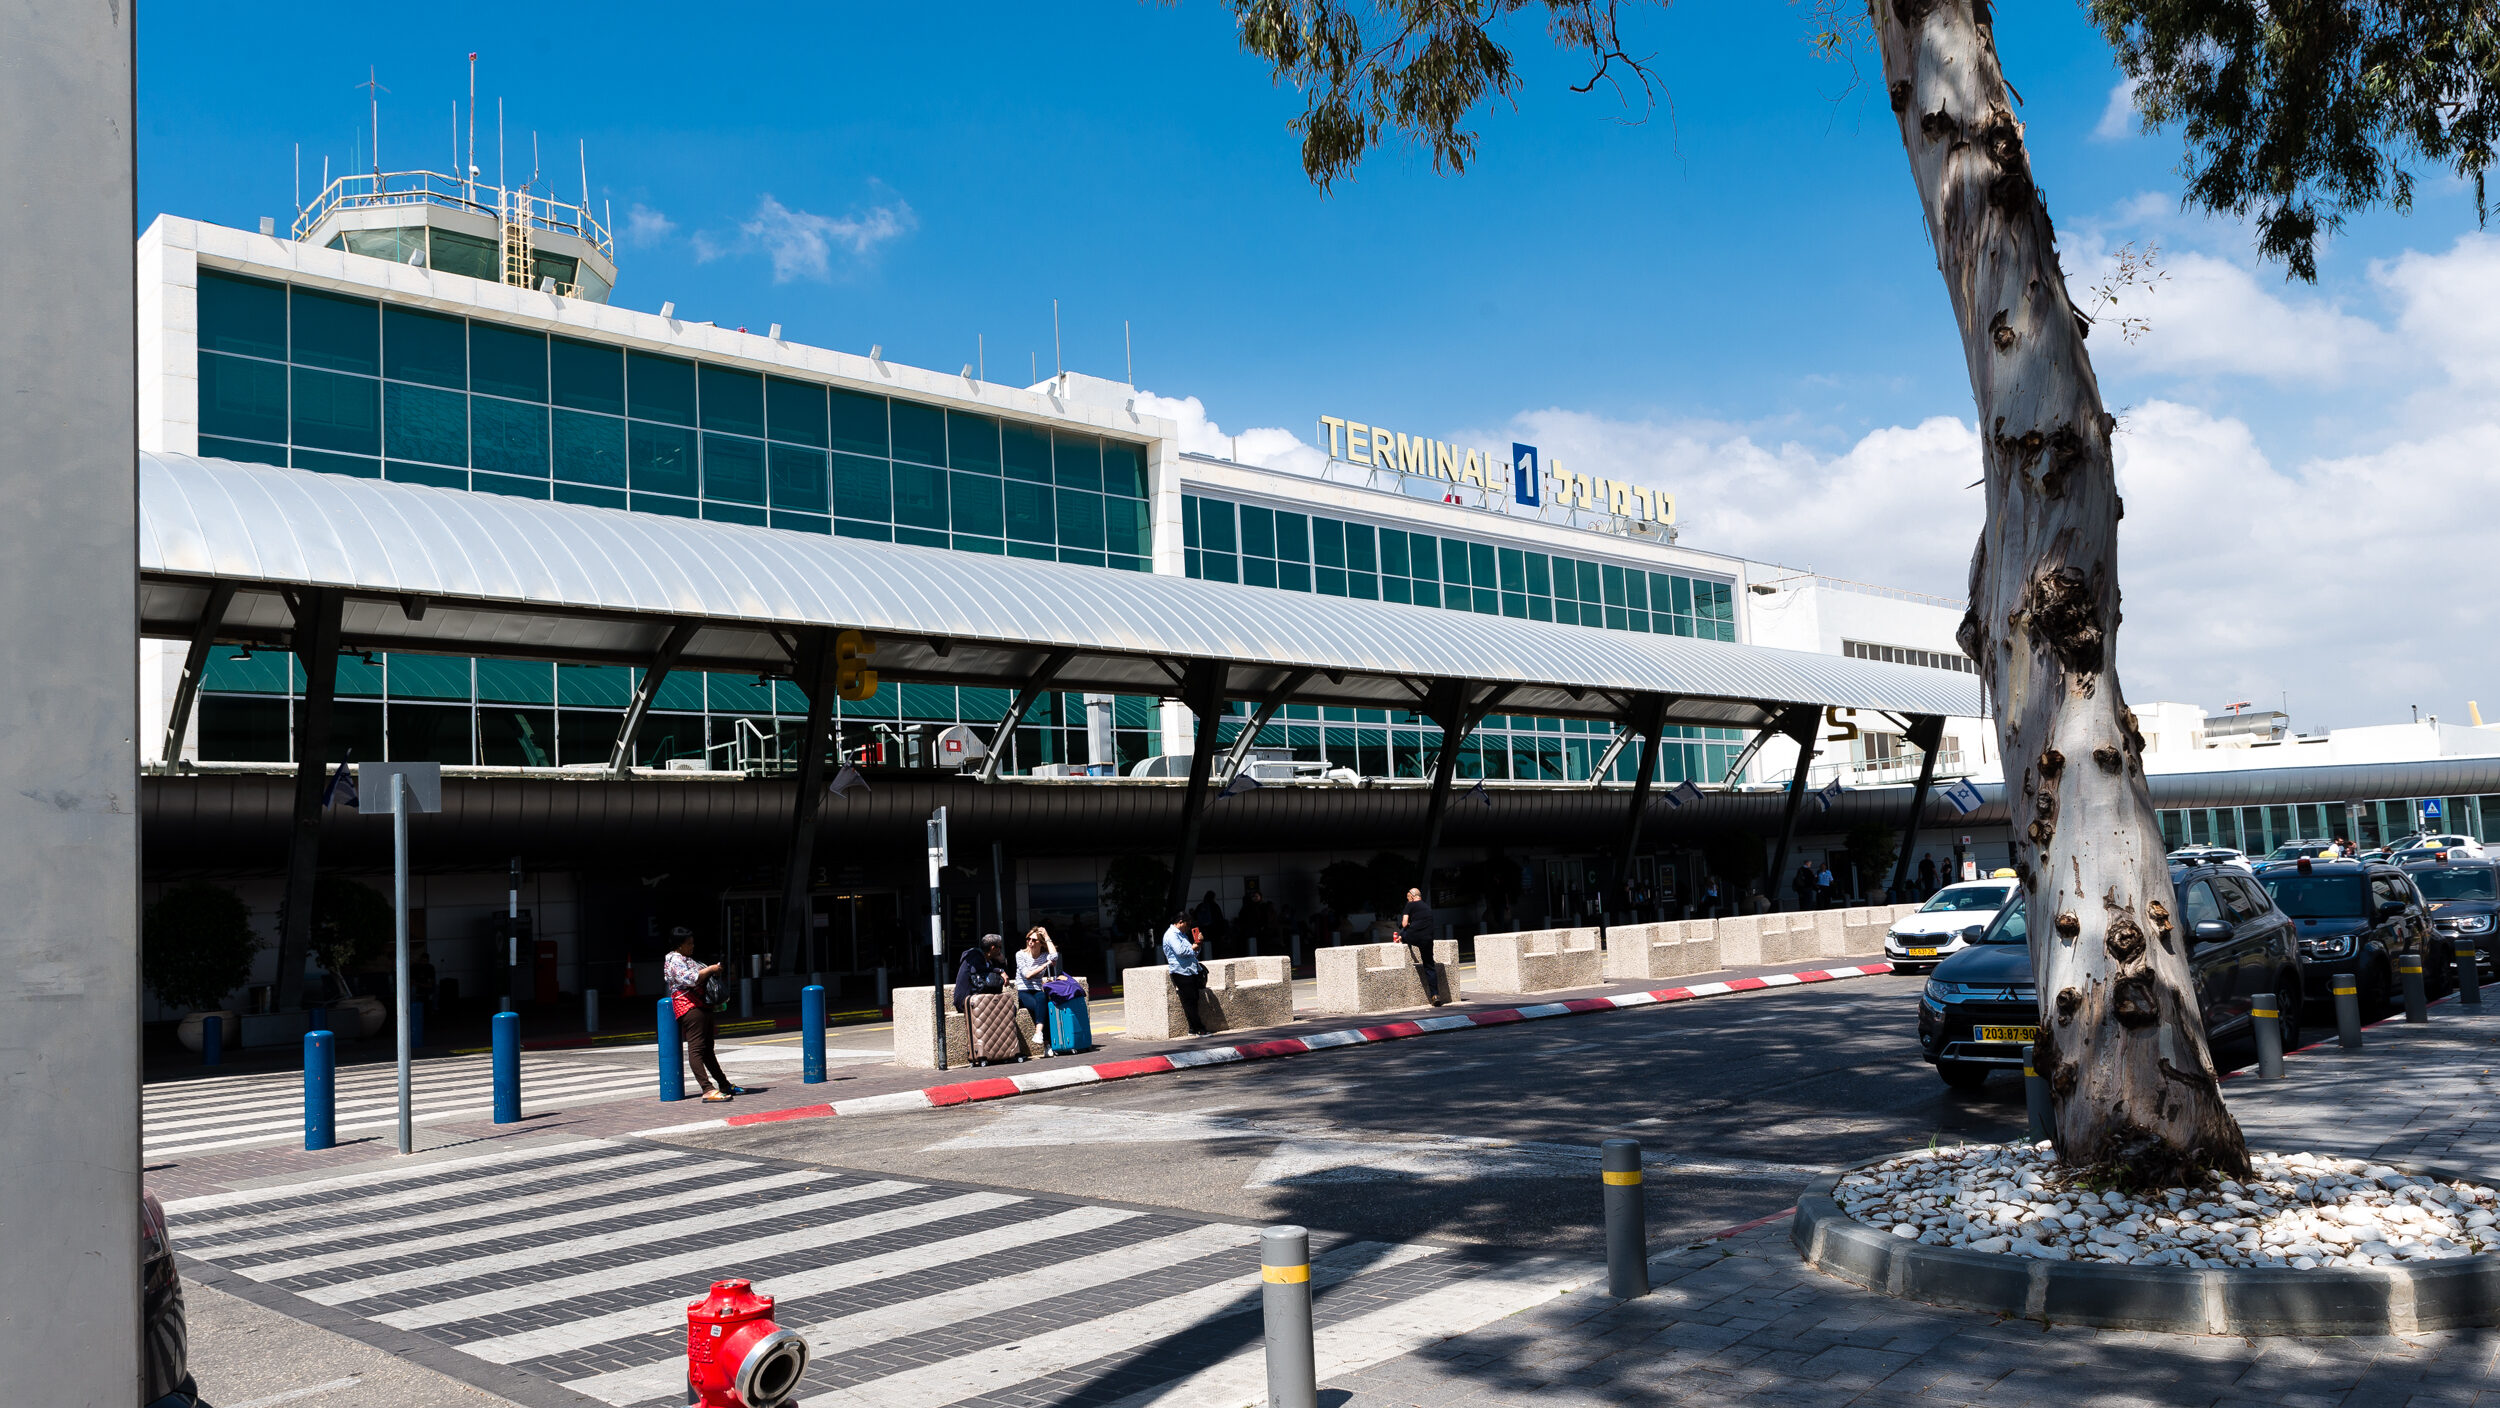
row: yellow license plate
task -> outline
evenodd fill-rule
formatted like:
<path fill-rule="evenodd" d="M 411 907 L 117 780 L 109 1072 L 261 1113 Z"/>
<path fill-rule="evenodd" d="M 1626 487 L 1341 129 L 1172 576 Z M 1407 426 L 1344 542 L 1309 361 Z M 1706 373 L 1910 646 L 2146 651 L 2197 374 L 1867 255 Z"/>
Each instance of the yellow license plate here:
<path fill-rule="evenodd" d="M 2037 1026 L 1982 1026 L 1977 1029 L 1977 1040 L 1984 1043 L 2035 1043 L 2038 1033 Z"/>
<path fill-rule="evenodd" d="M 1936 957 L 1938 950 L 1932 947 L 1913 947 L 1904 949 L 1905 956 L 1923 958 Z"/>

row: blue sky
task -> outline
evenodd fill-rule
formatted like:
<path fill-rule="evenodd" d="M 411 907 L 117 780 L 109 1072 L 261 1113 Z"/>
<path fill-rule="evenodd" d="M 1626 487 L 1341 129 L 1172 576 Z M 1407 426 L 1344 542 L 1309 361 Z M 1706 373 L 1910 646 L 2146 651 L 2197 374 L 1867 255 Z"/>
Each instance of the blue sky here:
<path fill-rule="evenodd" d="M 1085 0 L 1064 5 L 814 6 L 764 17 L 624 3 L 515 21 L 508 7 L 303 8 L 294 21 L 241 25 L 208 7 L 150 9 L 141 33 L 141 207 L 240 225 L 290 213 L 292 144 L 302 142 L 306 193 L 366 148 L 365 72 L 379 71 L 384 165 L 447 167 L 470 48 L 481 51 L 479 164 L 494 175 L 494 98 L 518 183 L 535 129 L 554 192 L 577 190 L 576 141 L 587 142 L 592 193 L 624 229 L 618 302 L 732 325 L 782 323 L 791 338 L 950 369 L 985 353 L 994 381 L 1051 371 L 1054 296 L 1067 367 L 1120 378 L 1126 319 L 1141 387 L 1199 403 L 1226 430 L 1278 426 L 1310 439 L 1317 415 L 1344 413 L 1435 432 L 1536 430 L 1627 475 L 1683 489 L 1689 541 L 1933 591 L 1955 592 L 1976 516 L 1973 461 L 1943 423 L 1971 417 L 1959 353 L 1880 86 L 1812 53 L 1801 6 L 1703 0 L 1637 18 L 1635 47 L 1654 52 L 1669 102 L 1647 111 L 1567 90 L 1578 71 L 1520 28 L 1525 91 L 1486 117 L 1480 163 L 1455 179 L 1393 145 L 1327 198 L 1304 181 L 1287 121 L 1299 105 L 1240 50 L 1218 4 Z M 2145 428 L 2141 464 L 2231 462 L 2313 494 L 2334 461 L 2394 454 L 2427 424 L 2482 444 L 2467 395 L 2421 408 L 2425 384 L 2479 387 L 2481 362 L 2406 352 L 2409 312 L 2485 291 L 2464 277 L 2471 203 L 2434 179 L 2411 220 L 2369 217 L 2333 248 L 2315 291 L 2253 266 L 2240 228 L 2176 213 L 2176 141 L 2105 123 L 2116 70 L 2077 6 L 2002 7 L 2000 42 L 2075 283 L 2118 241 L 2159 240 L 2180 277 L 2139 348 L 2095 337 L 2109 400 Z M 2145 638 L 2157 692 L 2212 703 L 2298 676 L 2297 658 L 2254 645 L 2218 661 L 2188 632 Z M 2333 686 L 2337 722 L 2364 722 L 2445 681 L 2433 662 L 2410 660 L 2400 683 Z M 2425 264 L 2412 286 L 2387 281 L 2407 252 Z M 2274 566 L 2218 563 L 2244 580 Z"/>

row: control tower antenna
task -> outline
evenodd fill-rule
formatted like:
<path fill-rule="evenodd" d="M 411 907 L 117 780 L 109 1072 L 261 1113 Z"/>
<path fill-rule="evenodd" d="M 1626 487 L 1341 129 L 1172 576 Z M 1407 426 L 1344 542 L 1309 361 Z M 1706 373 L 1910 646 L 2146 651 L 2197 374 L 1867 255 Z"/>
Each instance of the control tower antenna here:
<path fill-rule="evenodd" d="M 469 113 L 467 149 L 464 177 L 468 199 L 474 205 L 476 197 L 475 187 L 477 174 L 475 144 L 476 88 L 476 69 L 478 54 L 474 50 L 468 54 L 469 72 Z"/>
<path fill-rule="evenodd" d="M 377 181 L 377 190 L 382 169 L 378 154 L 378 94 L 389 89 L 379 84 L 375 69 L 369 65 L 369 78 L 366 84 L 352 86 L 368 90 L 372 139 L 373 170 Z"/>

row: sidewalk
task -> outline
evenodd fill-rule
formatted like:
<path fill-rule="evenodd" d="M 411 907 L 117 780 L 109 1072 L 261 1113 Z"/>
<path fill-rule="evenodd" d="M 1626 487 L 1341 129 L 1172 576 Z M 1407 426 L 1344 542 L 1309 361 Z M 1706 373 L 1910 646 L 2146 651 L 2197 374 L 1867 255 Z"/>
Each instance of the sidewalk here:
<path fill-rule="evenodd" d="M 2049 1401 L 2067 1408 L 2255 1408 L 2492 1408 L 2500 1403 L 2500 1328 L 2375 1338 L 2228 1338 L 2090 1330 L 1934 1307 L 1874 1294 L 1806 1269 L 1790 1245 L 1784 1216 L 1761 1227 L 1670 1252 L 1652 1261 L 1653 1294 L 1627 1303 L 1587 1290 L 1369 1369 L 1327 1380 L 1320 1401 L 1331 1408 L 1436 1408 L 1457 1404 L 1528 1404 L 1540 1408 L 1731 1403 L 1869 1408 L 2023 1408 Z M 2291 1056 L 2287 1081 L 2232 1080 L 2222 1087 L 2253 1148 L 2323 1150 L 2439 1164 L 2490 1178 L 2500 1171 L 2500 1003 L 2469 1015 L 2449 999 L 2422 1028 L 2391 1021 L 2369 1029 L 2366 1051 L 2344 1054 L 2330 1042 Z"/>

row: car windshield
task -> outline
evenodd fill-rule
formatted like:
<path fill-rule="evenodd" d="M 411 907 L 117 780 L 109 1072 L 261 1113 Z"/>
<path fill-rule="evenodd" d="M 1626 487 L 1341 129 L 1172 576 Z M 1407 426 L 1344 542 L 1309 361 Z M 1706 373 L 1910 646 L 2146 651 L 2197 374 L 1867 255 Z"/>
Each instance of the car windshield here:
<path fill-rule="evenodd" d="M 2483 867 L 2433 867 L 2409 872 L 2426 899 L 2434 902 L 2500 899 L 2500 884 L 2495 883 L 2495 870 Z"/>
<path fill-rule="evenodd" d="M 1977 941 L 1981 943 L 2024 945 L 2028 943 L 2024 896 L 2016 892 L 2002 907 Z"/>
<path fill-rule="evenodd" d="M 1934 896 L 1917 912 L 1974 911 L 1994 910 L 2002 906 L 2011 887 L 2003 885 L 1951 888 Z"/>
<path fill-rule="evenodd" d="M 2305 875 L 2292 874 L 2263 876 L 2263 884 L 2280 908 L 2293 916 L 2305 918 L 2361 918 L 2367 915 L 2367 890 L 2360 876 Z"/>

